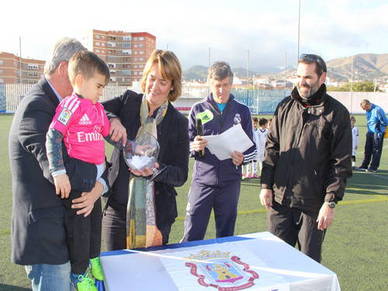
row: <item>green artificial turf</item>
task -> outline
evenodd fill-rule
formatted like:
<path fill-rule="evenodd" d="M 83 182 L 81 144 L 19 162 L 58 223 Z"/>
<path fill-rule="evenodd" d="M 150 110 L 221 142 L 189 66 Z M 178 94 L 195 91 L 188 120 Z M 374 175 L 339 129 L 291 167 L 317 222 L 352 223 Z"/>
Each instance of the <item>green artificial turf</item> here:
<path fill-rule="evenodd" d="M 323 248 L 323 257 L 322 264 L 337 273 L 342 290 L 388 290 L 388 228 L 387 224 L 388 210 L 388 139 L 386 142 L 381 161 L 380 171 L 376 173 L 354 173 L 353 177 L 349 179 L 344 201 L 337 206 L 335 221 L 327 232 Z M 8 134 L 12 116 L 0 115 L 0 204 L 2 209 L 0 213 L 0 290 L 23 290 L 30 287 L 29 282 L 26 278 L 23 267 L 15 265 L 10 262 L 10 223 L 12 199 L 10 173 L 8 159 Z M 239 213 L 236 228 L 236 234 L 257 232 L 266 230 L 265 211 L 258 201 L 259 183 L 257 179 L 242 181 L 241 194 L 239 204 Z M 172 229 L 170 243 L 177 243 L 182 236 L 187 194 L 192 174 L 185 185 L 177 189 L 178 217 Z M 359 151 L 357 157 L 357 166 L 361 162 L 363 151 L 365 128 L 365 122 L 364 115 L 359 115 L 356 121 L 361 133 Z M 205 238 L 215 238 L 214 219 L 212 215 Z"/>

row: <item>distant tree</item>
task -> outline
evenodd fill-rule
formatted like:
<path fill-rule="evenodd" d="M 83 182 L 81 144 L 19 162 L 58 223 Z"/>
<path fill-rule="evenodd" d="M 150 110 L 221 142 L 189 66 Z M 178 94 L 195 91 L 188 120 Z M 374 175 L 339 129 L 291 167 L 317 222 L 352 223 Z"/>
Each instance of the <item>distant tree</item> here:
<path fill-rule="evenodd" d="M 353 84 L 353 90 L 359 92 L 368 92 L 379 91 L 379 89 L 377 85 L 375 89 L 375 85 L 374 82 L 370 81 L 364 81 L 362 82 L 358 82 Z"/>
<path fill-rule="evenodd" d="M 375 89 L 375 83 L 371 81 L 362 81 L 360 82 L 356 82 L 352 83 L 352 91 L 357 92 L 368 92 L 381 91 L 378 87 L 377 85 Z M 343 91 L 347 92 L 351 91 L 351 83 L 345 83 L 345 84 L 339 87 L 330 86 L 328 87 L 328 91 Z"/>

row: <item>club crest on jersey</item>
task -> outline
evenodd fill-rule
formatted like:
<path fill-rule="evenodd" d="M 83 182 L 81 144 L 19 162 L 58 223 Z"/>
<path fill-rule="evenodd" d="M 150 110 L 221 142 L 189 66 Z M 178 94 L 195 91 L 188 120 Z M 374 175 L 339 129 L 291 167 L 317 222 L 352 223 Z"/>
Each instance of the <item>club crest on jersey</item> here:
<path fill-rule="evenodd" d="M 71 117 L 72 113 L 71 111 L 65 108 L 64 108 L 60 114 L 58 118 L 58 121 L 65 125 L 67 125 L 67 124 Z"/>
<path fill-rule="evenodd" d="M 239 113 L 236 113 L 234 117 L 234 121 L 233 119 L 234 125 L 236 125 L 241 123 L 241 117 Z"/>
<path fill-rule="evenodd" d="M 213 287 L 225 291 L 236 291 L 252 287 L 254 284 L 254 280 L 258 279 L 259 275 L 255 271 L 251 270 L 249 265 L 241 261 L 239 257 L 230 255 L 230 252 L 214 251 L 201 250 L 198 254 L 194 254 L 187 258 L 190 261 L 185 263 L 186 266 L 190 268 L 190 273 L 194 276 L 198 278 L 197 281 L 200 285 L 207 287 Z"/>

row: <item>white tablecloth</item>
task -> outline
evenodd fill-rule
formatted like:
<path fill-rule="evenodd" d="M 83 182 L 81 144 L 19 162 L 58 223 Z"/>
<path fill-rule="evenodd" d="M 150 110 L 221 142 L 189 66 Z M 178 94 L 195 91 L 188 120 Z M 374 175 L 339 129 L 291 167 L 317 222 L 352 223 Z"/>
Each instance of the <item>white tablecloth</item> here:
<path fill-rule="evenodd" d="M 170 245 L 165 247 L 144 251 L 125 250 L 102 253 L 101 259 L 106 279 L 105 284 L 108 291 L 129 290 L 153 291 L 194 290 L 222 290 L 226 291 L 249 290 L 283 291 L 290 290 L 323 291 L 336 291 L 340 289 L 336 274 L 303 254 L 268 232 L 261 232 L 224 238 Z"/>

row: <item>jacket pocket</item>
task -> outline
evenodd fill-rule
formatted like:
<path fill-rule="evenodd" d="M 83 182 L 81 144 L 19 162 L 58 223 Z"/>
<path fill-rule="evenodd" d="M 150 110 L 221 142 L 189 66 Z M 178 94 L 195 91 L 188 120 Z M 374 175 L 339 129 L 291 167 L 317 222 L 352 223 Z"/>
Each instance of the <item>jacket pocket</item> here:
<path fill-rule="evenodd" d="M 40 252 L 39 257 L 43 258 L 46 257 L 55 260 L 56 258 L 63 260 L 67 258 L 66 236 L 64 222 L 64 213 L 65 211 L 63 207 L 52 207 L 54 208 L 36 209 L 32 210 L 29 214 L 29 223 L 28 230 L 30 239 L 29 243 L 34 251 Z"/>

